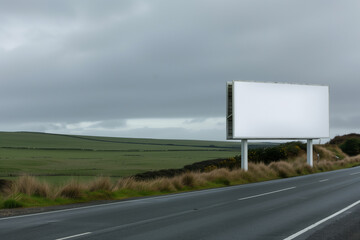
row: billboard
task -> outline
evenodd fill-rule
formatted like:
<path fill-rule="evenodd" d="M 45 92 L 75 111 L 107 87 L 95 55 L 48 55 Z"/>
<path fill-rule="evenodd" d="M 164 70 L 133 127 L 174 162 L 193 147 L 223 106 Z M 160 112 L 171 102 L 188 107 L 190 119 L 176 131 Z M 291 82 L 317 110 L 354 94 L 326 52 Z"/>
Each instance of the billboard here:
<path fill-rule="evenodd" d="M 227 139 L 306 139 L 329 138 L 329 86 L 307 85 L 280 83 L 269 83 L 238 81 L 227 82 Z"/>

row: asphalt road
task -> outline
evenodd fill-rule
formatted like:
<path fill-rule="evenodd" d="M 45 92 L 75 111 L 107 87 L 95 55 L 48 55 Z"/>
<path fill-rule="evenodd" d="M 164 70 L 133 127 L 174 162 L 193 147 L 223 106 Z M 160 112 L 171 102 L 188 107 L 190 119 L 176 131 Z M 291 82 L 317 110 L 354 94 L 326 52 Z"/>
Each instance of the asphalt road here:
<path fill-rule="evenodd" d="M 326 225 L 322 227 L 313 234 L 305 240 L 360 240 L 360 207 L 358 204 L 357 206 L 343 214 L 342 216 L 331 220 Z"/>
<path fill-rule="evenodd" d="M 0 239 L 122 239 L 157 239 L 246 239 L 307 239 L 336 221 L 349 214 L 360 206 L 360 167 L 349 169 L 252 184 L 163 196 L 124 201 L 106 204 L 20 216 L 0 218 Z"/>

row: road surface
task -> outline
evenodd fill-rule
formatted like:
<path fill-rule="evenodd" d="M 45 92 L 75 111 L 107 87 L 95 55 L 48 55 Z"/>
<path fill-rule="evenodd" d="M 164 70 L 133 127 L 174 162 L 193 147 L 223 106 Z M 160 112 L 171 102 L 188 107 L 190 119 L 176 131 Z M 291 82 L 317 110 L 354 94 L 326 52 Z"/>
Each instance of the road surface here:
<path fill-rule="evenodd" d="M 360 167 L 349 169 L 265 182 L 207 190 L 117 202 L 49 212 L 4 218 L 0 218 L 0 239 L 56 239 L 60 240 L 71 239 L 148 239 L 173 239 L 237 239 L 287 239 L 306 239 L 321 230 L 360 207 Z"/>

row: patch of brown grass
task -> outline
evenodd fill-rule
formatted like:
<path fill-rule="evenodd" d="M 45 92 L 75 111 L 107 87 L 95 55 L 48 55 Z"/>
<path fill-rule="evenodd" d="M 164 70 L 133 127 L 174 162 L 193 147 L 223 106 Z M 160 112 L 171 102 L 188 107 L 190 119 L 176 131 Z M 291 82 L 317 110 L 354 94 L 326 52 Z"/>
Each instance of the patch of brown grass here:
<path fill-rule="evenodd" d="M 83 197 L 83 192 L 86 188 L 77 181 L 73 180 L 72 180 L 60 188 L 59 192 L 59 196 L 66 198 L 75 199 L 79 199 Z"/>
<path fill-rule="evenodd" d="M 207 181 L 216 181 L 218 179 L 226 179 L 230 180 L 230 175 L 229 177 L 231 171 L 229 169 L 225 168 L 219 168 L 221 169 L 217 169 L 210 172 L 208 172 L 201 174 L 203 179 Z"/>
<path fill-rule="evenodd" d="M 136 182 L 134 178 L 132 177 L 128 177 L 124 178 L 120 178 L 117 182 L 114 188 L 115 191 L 123 189 L 132 189 L 134 185 L 135 181 Z"/>
<path fill-rule="evenodd" d="M 280 161 L 278 162 L 273 162 L 268 166 L 272 169 L 273 169 L 280 178 L 285 178 L 297 175 L 293 167 L 290 163 L 284 161 Z"/>
<path fill-rule="evenodd" d="M 149 190 L 153 191 L 168 192 L 172 192 L 176 191 L 176 189 L 171 180 L 172 179 L 166 178 L 160 178 L 152 181 L 151 182 L 149 185 L 150 189 Z"/>
<path fill-rule="evenodd" d="M 184 186 L 182 182 L 182 178 L 178 176 L 174 176 L 176 177 L 171 178 L 172 183 L 176 190 L 181 190 L 185 187 Z"/>
<path fill-rule="evenodd" d="M 135 178 L 131 177 L 125 177 L 127 178 L 123 178 L 119 179 L 114 188 L 114 191 L 119 190 L 123 190 L 128 189 L 138 191 L 150 191 L 151 189 L 150 185 L 153 180 L 149 180 L 147 181 L 143 180 L 139 181 L 135 180 Z"/>
<path fill-rule="evenodd" d="M 253 164 L 255 163 L 249 163 L 248 168 L 249 166 L 249 172 L 251 172 L 256 179 L 269 179 L 273 178 L 276 176 L 276 172 L 271 168 L 267 165 L 263 163 Z"/>
<path fill-rule="evenodd" d="M 335 154 L 335 153 L 325 147 L 326 146 L 315 145 L 314 148 L 314 150 L 320 154 L 321 158 L 320 160 L 324 159 L 328 160 L 332 160 L 336 159 Z M 315 154 L 314 156 L 314 160 L 316 158 Z M 334 148 L 337 146 L 333 146 Z M 338 150 L 342 151 L 339 149 L 338 149 Z"/>
<path fill-rule="evenodd" d="M 111 191 L 113 187 L 111 180 L 109 177 L 99 177 L 97 178 L 88 184 L 88 187 L 89 191 L 98 191 L 102 190 L 107 191 Z"/>
<path fill-rule="evenodd" d="M 49 184 L 45 182 L 40 182 L 39 180 L 32 176 L 24 175 L 25 176 L 20 176 L 14 183 L 12 186 L 11 193 L 14 194 L 22 193 L 30 196 L 33 195 L 47 198 L 52 196 L 52 193 Z"/>
<path fill-rule="evenodd" d="M 184 186 L 190 187 L 194 187 L 195 185 L 195 176 L 194 178 L 195 173 L 191 172 L 186 172 L 188 173 L 183 174 L 181 180 L 181 181 Z"/>
<path fill-rule="evenodd" d="M 231 185 L 231 181 L 232 181 L 230 173 L 232 171 L 226 168 L 220 168 L 206 173 L 200 174 L 200 179 L 202 179 L 202 182 L 198 185 L 203 185 L 207 182 L 214 182 L 214 183 L 223 185 L 227 186 Z"/>
<path fill-rule="evenodd" d="M 331 162 L 326 160 L 322 160 L 318 162 L 316 162 L 315 161 L 314 166 L 317 170 L 322 171 L 329 171 L 334 169 L 335 162 Z"/>

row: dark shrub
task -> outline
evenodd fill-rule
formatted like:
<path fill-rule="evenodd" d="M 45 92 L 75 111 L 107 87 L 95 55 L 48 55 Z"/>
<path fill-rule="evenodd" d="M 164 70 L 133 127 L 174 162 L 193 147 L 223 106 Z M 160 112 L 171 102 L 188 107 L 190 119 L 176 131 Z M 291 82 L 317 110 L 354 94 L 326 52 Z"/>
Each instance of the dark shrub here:
<path fill-rule="evenodd" d="M 340 145 L 341 150 L 350 156 L 354 156 L 360 154 L 360 139 L 352 138 L 348 139 L 344 142 L 344 143 Z"/>
<path fill-rule="evenodd" d="M 10 191 L 12 184 L 13 184 L 11 180 L 1 179 L 0 180 L 0 192 L 5 192 Z"/>
<path fill-rule="evenodd" d="M 280 159 L 285 159 L 287 155 L 284 147 L 280 145 L 280 146 L 266 148 L 264 149 L 253 149 L 248 152 L 248 158 L 250 162 L 258 163 L 262 162 L 266 164 L 268 164 L 272 162 L 282 160 Z"/>
<path fill-rule="evenodd" d="M 290 157 L 298 156 L 301 152 L 302 151 L 306 151 L 306 144 L 302 143 L 298 141 L 296 142 L 290 142 L 283 144 L 283 146 L 287 156 Z"/>

